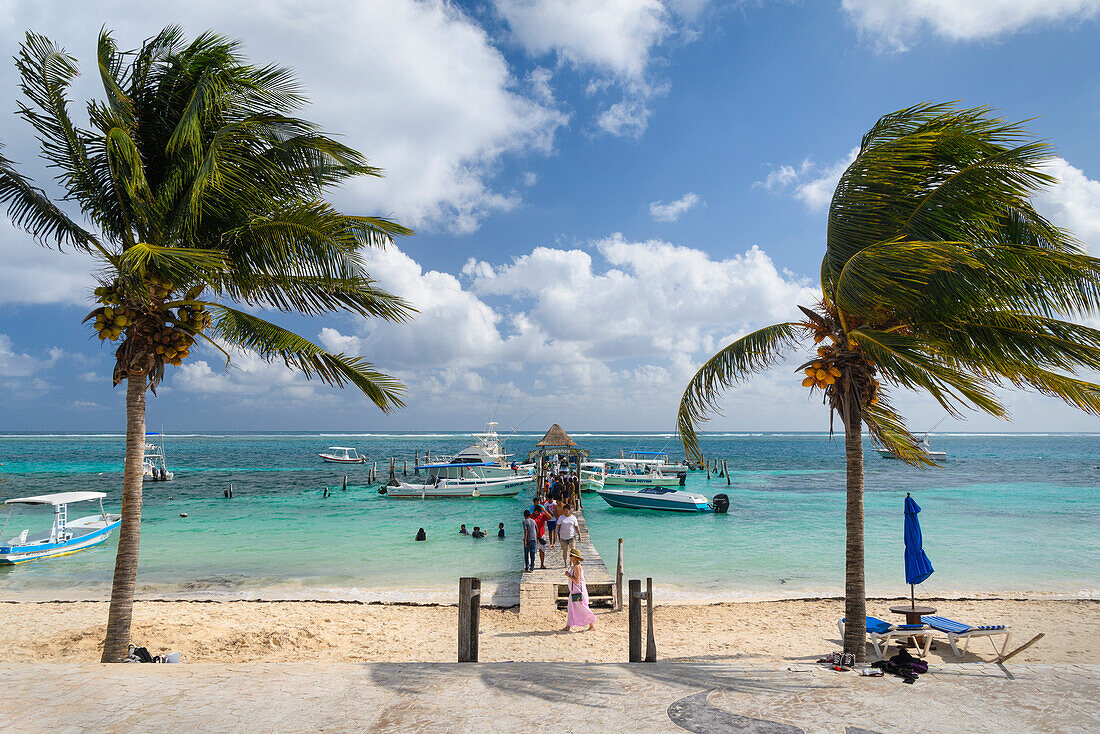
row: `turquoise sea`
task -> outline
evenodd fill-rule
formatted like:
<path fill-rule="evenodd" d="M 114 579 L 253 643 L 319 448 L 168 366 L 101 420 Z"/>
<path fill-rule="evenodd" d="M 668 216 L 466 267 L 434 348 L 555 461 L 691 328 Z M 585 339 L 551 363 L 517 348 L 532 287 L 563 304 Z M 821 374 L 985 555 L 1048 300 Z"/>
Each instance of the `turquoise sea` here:
<path fill-rule="evenodd" d="M 453 453 L 472 441 L 462 433 L 388 434 L 169 434 L 166 453 L 175 481 L 146 484 L 138 593 L 159 597 L 316 598 L 447 600 L 454 596 L 459 576 L 480 575 L 498 603 L 513 603 L 521 565 L 520 514 L 531 498 L 460 500 L 388 500 L 366 485 L 369 466 L 324 465 L 315 453 L 332 444 L 355 446 L 382 467 L 389 457 Z M 902 562 L 902 503 L 907 491 L 920 503 L 925 546 L 936 572 L 917 592 L 922 595 L 1036 593 L 1100 598 L 1100 434 L 935 435 L 934 447 L 950 454 L 941 469 L 916 470 L 866 449 L 867 571 L 870 594 L 906 594 Z M 628 577 L 652 576 L 664 596 L 696 599 L 838 595 L 843 583 L 844 467 L 842 436 L 791 434 L 707 434 L 702 441 L 706 455 L 727 459 L 731 481 L 690 473 L 687 488 L 707 494 L 728 493 L 733 507 L 728 515 L 692 515 L 611 509 L 597 495 L 586 495 L 585 515 L 596 547 L 613 568 L 618 537 L 624 540 Z M 119 509 L 124 440 L 120 435 L 0 435 L 0 498 L 71 490 L 105 491 L 109 511 Z M 0 599 L 107 598 L 115 549 L 115 538 L 98 548 L 70 556 L 0 568 Z M 577 433 L 571 435 L 596 458 L 618 455 L 619 449 L 682 452 L 669 434 Z M 3 532 L 5 540 L 26 528 L 49 527 L 49 511 L 18 509 Z M 508 437 L 508 451 L 523 456 L 542 435 L 526 433 Z M 489 538 L 476 540 L 456 534 L 460 523 L 491 529 Z M 412 542 L 419 526 L 428 531 L 427 543 Z M 505 522 L 508 539 L 495 538 L 499 522 Z M 222 497 L 232 483 L 234 499 Z"/>

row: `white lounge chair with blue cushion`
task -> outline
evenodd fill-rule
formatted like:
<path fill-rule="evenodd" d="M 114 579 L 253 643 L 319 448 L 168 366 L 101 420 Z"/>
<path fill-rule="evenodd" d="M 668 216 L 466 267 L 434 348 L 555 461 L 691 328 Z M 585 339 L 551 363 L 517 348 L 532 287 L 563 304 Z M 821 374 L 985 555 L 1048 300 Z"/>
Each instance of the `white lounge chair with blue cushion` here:
<path fill-rule="evenodd" d="M 1003 656 L 1008 647 L 1011 635 L 1011 631 L 1004 625 L 995 625 L 973 626 L 962 623 L 941 616 L 923 616 L 922 620 L 931 626 L 933 630 L 946 636 L 951 647 L 957 657 L 961 657 L 967 651 L 970 639 L 978 637 L 988 637 L 998 657 Z M 999 650 L 994 638 L 998 636 L 1003 636 L 1003 641 Z M 957 644 L 960 640 L 964 641 L 963 650 L 959 650 Z"/>
<path fill-rule="evenodd" d="M 906 640 L 910 638 L 918 640 L 923 636 L 923 641 L 917 648 L 918 654 L 922 656 L 927 655 L 932 639 L 930 634 L 922 634 L 931 632 L 929 624 L 911 625 L 895 625 L 871 616 L 866 616 L 866 630 L 878 659 L 885 658 L 885 652 L 891 640 Z M 844 636 L 844 627 L 845 619 L 840 619 L 837 624 L 842 639 Z"/>

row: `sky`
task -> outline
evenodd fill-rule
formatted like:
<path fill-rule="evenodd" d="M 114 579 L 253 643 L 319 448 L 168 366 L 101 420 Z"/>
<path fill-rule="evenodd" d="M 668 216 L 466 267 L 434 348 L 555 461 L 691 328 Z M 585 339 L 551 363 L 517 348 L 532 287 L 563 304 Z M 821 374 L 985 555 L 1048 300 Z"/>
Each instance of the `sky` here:
<path fill-rule="evenodd" d="M 349 213 L 388 215 L 415 229 L 416 235 L 365 257 L 370 275 L 419 309 L 411 324 L 393 325 L 340 315 L 313 319 L 276 314 L 270 317 L 332 350 L 363 356 L 408 385 L 407 408 L 386 416 L 356 392 L 333 389 L 249 354 L 235 355 L 228 369 L 219 353 L 200 349 L 168 375 L 148 407 L 150 426 L 167 430 L 474 430 L 494 415 L 505 428 L 674 431 L 678 397 L 697 367 L 722 346 L 750 330 L 796 316 L 795 304 L 813 304 L 831 191 L 863 134 L 883 114 L 929 100 L 990 107 L 1051 143 L 1057 152 L 1047 166 L 1060 183 L 1036 195 L 1036 207 L 1100 255 L 1100 75 L 1100 0 L 726 0 L 424 0 L 181 2 L 0 0 L 0 58 L 13 57 L 27 29 L 45 34 L 79 59 L 84 74 L 73 89 L 74 108 L 103 93 L 92 61 L 98 29 L 111 28 L 122 48 L 133 48 L 171 22 L 193 36 L 208 29 L 240 39 L 250 60 L 291 67 L 312 100 L 304 114 L 385 169 L 386 179 L 360 179 L 333 193 L 333 202 Z M 91 307 L 92 265 L 84 256 L 41 248 L 0 215 L 0 431 L 116 431 L 124 429 L 124 389 L 111 387 L 112 352 L 79 323 Z M 729 392 L 707 429 L 724 431 L 827 430 L 830 421 L 819 399 L 800 387 L 799 357 Z M 943 422 L 940 431 L 1096 431 L 1100 421 L 1040 396 L 1005 392 L 1011 424 L 979 415 Z M 56 194 L 29 127 L 14 115 L 19 89 L 12 63 L 0 64 L 0 133 L 4 154 Z M 928 396 L 907 393 L 896 400 L 916 430 L 927 430 L 945 415 Z"/>

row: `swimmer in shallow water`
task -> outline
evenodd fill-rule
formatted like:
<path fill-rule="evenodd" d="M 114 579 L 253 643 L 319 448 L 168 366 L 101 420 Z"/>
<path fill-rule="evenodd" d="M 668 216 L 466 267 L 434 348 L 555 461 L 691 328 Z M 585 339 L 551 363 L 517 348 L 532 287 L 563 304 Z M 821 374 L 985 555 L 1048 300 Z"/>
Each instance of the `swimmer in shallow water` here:
<path fill-rule="evenodd" d="M 487 535 L 477 526 L 475 526 L 472 535 L 473 538 L 483 538 Z"/>
<path fill-rule="evenodd" d="M 416 534 L 415 541 L 426 541 L 426 534 L 424 529 L 420 528 Z"/>

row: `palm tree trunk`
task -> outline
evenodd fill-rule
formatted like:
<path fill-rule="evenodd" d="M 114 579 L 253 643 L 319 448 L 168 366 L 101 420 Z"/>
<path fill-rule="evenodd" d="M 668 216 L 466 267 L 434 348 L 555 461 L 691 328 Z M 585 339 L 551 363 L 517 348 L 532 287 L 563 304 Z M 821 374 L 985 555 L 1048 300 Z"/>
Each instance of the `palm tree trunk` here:
<path fill-rule="evenodd" d="M 862 408 L 856 396 L 849 395 L 844 405 L 845 445 L 847 465 L 845 609 L 845 631 L 843 643 L 843 652 L 855 654 L 857 662 L 864 662 L 866 657 L 866 608 L 864 558 L 864 507 L 863 503 L 864 483 L 862 435 Z"/>
<path fill-rule="evenodd" d="M 143 466 L 145 442 L 145 399 L 146 379 L 144 374 L 127 378 L 126 410 L 127 426 L 124 479 L 119 538 L 105 641 L 101 663 L 122 662 L 128 654 L 139 548 L 143 482 Z"/>

